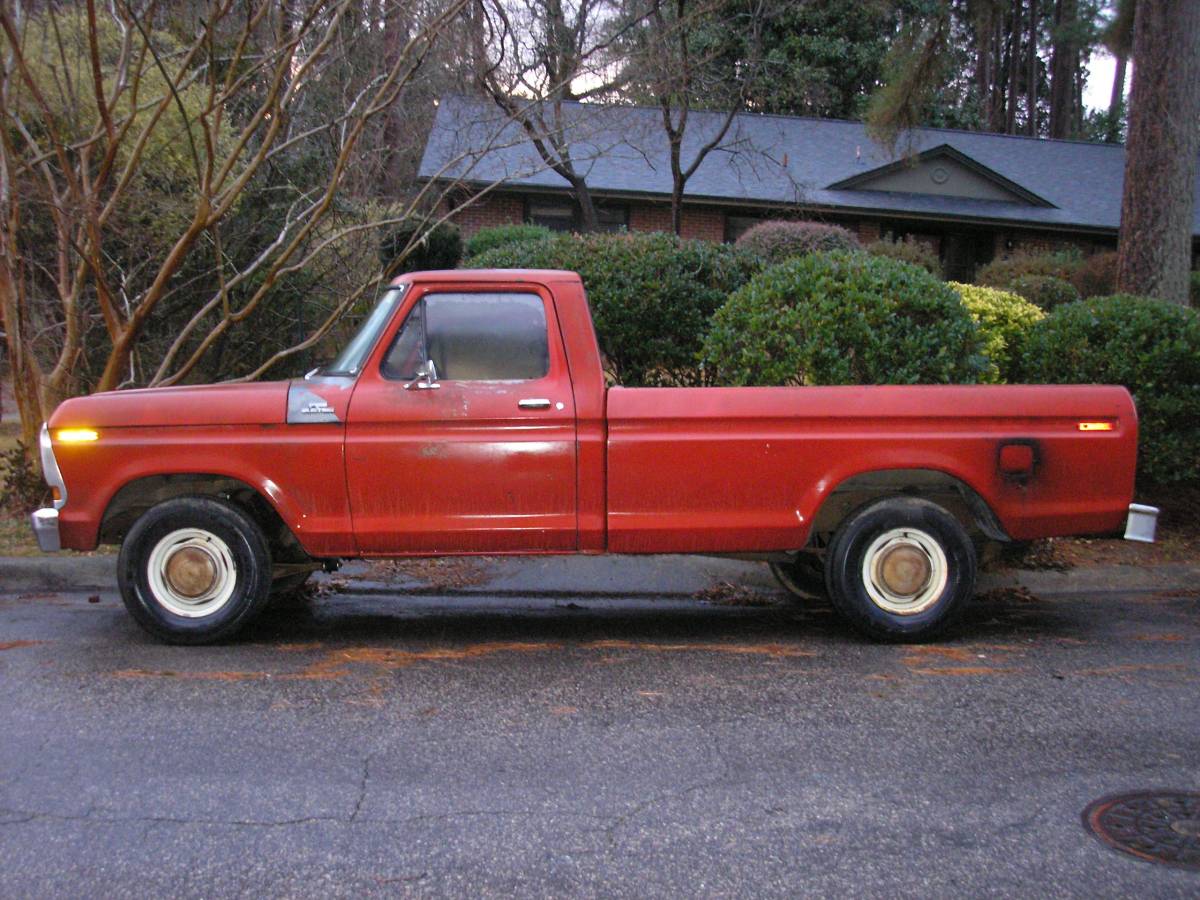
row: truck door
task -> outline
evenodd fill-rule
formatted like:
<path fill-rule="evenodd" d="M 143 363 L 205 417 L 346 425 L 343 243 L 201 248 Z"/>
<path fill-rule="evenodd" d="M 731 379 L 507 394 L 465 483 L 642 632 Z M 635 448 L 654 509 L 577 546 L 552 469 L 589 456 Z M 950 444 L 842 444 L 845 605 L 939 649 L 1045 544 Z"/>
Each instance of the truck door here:
<path fill-rule="evenodd" d="M 570 551 L 577 548 L 576 425 L 572 387 L 552 299 L 543 288 L 466 284 L 456 288 L 417 285 L 360 376 L 347 413 L 346 472 L 352 517 L 359 551 L 368 554 Z"/>

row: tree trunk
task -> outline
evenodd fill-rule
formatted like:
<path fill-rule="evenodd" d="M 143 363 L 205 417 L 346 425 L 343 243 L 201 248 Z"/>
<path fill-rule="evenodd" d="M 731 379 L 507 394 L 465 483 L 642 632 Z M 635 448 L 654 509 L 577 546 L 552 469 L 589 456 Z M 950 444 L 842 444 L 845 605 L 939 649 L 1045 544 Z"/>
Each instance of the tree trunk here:
<path fill-rule="evenodd" d="M 1119 237 L 1118 288 L 1123 292 L 1149 296 L 1187 305 L 1197 156 L 1200 147 L 1200 4 L 1194 0 L 1138 0 L 1134 25 L 1134 69 L 1130 96 L 1126 162 Z"/>
<path fill-rule="evenodd" d="M 1038 57 L 1037 53 L 1038 25 L 1038 15 L 1037 0 L 1029 0 L 1029 16 L 1028 39 L 1026 63 L 1026 80 L 1027 114 L 1026 131 L 1028 135 L 1033 136 L 1037 135 L 1037 127 L 1038 75 Z"/>
<path fill-rule="evenodd" d="M 1055 8 L 1051 62 L 1049 132 L 1050 138 L 1066 138 L 1072 135 L 1077 103 L 1076 81 L 1079 64 L 1079 52 L 1076 43 L 1075 30 L 1077 26 L 1077 0 L 1057 0 Z"/>
<path fill-rule="evenodd" d="M 571 182 L 580 213 L 580 230 L 585 233 L 598 231 L 599 227 L 598 218 L 593 200 L 585 178 L 577 178 Z"/>
<path fill-rule="evenodd" d="M 1019 75 L 1021 66 L 1020 53 L 1020 39 L 1023 17 L 1022 13 L 1023 9 L 1022 0 L 1014 0 L 1012 10 L 1012 18 L 1008 42 L 1009 46 L 1007 64 L 1008 80 L 1007 103 L 1005 126 L 1005 133 L 1016 134 L 1017 97 L 1019 90 Z"/>

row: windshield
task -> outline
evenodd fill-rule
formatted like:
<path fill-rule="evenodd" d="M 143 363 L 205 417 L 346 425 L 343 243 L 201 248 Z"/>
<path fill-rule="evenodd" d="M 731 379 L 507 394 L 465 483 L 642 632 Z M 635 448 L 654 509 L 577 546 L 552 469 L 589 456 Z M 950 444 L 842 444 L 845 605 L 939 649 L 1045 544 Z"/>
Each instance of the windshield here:
<path fill-rule="evenodd" d="M 401 285 L 388 289 L 352 339 L 332 363 L 322 369 L 320 374 L 358 374 L 371 349 L 402 299 L 406 285 Z"/>

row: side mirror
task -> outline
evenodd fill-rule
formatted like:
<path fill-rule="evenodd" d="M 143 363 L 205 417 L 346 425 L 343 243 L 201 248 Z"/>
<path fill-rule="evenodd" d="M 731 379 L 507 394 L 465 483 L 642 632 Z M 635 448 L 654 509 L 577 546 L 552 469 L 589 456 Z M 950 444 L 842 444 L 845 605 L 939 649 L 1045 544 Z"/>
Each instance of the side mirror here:
<path fill-rule="evenodd" d="M 439 389 L 440 385 L 437 380 L 437 370 L 433 360 L 429 359 L 422 363 L 416 370 L 416 377 L 404 386 L 406 390 L 416 389 L 420 390 Z"/>

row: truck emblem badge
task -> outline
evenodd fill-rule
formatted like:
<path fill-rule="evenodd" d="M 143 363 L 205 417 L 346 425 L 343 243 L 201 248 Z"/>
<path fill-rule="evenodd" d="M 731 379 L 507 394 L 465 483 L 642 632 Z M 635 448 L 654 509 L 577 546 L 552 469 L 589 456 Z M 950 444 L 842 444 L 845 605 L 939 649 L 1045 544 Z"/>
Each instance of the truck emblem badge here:
<path fill-rule="evenodd" d="M 294 383 L 289 387 L 287 409 L 287 423 L 292 424 L 339 423 L 338 415 L 325 399 L 301 383 Z"/>

